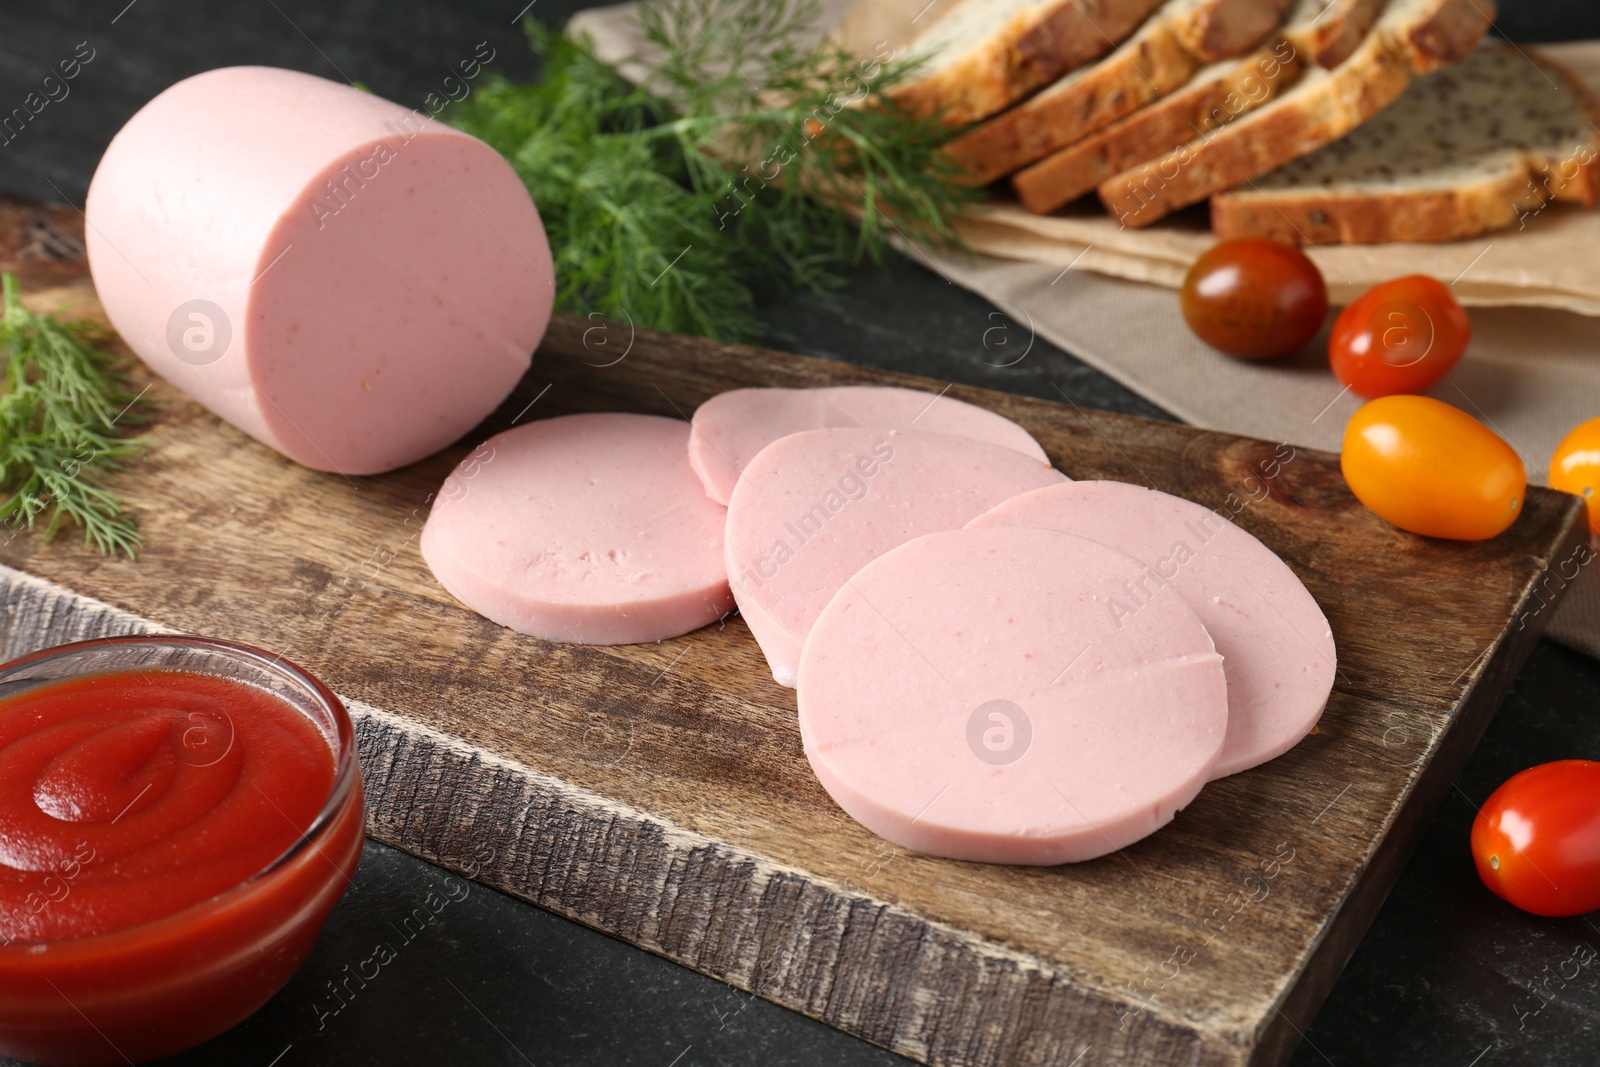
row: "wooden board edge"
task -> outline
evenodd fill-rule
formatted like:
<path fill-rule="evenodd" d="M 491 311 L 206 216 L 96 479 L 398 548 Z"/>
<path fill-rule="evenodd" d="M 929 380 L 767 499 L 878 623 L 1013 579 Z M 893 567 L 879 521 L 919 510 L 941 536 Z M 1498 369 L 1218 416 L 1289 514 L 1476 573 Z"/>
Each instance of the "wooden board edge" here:
<path fill-rule="evenodd" d="M 1174 1067 L 1233 1067 L 1244 1062 L 1214 1036 L 1149 1010 L 1131 1013 L 1127 1003 L 1048 971 L 1029 957 L 892 905 L 763 860 L 367 704 L 346 700 L 357 734 L 367 803 L 369 836 L 862 1038 L 935 1067 L 1014 1061 L 1025 1048 L 1032 1062 L 1064 1062 L 1094 1046 L 1121 1048 L 1114 1062 L 1160 1063 Z M 0 661 L 59 644 L 121 634 L 174 632 L 155 621 L 0 564 Z M 1124 1031 L 1119 1025 L 1125 1014 L 1138 1020 Z"/>
<path fill-rule="evenodd" d="M 1383 835 L 1363 878 L 1352 879 L 1352 886 L 1311 951 L 1299 981 L 1291 986 L 1269 1020 L 1248 1062 L 1251 1067 L 1282 1067 L 1304 1038 L 1304 1033 L 1362 940 L 1487 729 L 1572 582 L 1564 578 L 1548 599 L 1539 592 L 1548 589 L 1553 567 L 1588 550 L 1589 537 L 1584 504 L 1574 496 L 1569 501 L 1566 527 L 1559 542 L 1524 588 L 1516 617 L 1524 625 L 1508 627 L 1480 658 L 1467 678 L 1467 696 L 1458 719 L 1445 729 L 1440 743 L 1407 794 L 1396 800 L 1396 815 Z"/>

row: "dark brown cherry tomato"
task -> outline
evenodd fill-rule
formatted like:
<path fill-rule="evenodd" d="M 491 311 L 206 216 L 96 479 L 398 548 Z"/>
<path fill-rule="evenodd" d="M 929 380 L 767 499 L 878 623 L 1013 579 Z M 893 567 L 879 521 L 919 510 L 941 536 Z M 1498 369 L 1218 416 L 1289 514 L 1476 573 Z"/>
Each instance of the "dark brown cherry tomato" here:
<path fill-rule="evenodd" d="M 1188 325 L 1201 340 L 1227 354 L 1247 361 L 1283 357 L 1308 343 L 1322 327 L 1328 311 L 1327 285 L 1317 267 L 1296 247 L 1258 237 L 1223 240 L 1201 256 L 1187 274 L 1181 293 L 1181 308 Z"/>
<path fill-rule="evenodd" d="M 1443 378 L 1458 362 L 1471 340 L 1471 325 L 1467 314 L 1443 283 L 1424 275 L 1411 275 L 1377 285 L 1346 307 L 1336 319 L 1329 340 L 1330 367 L 1340 382 L 1364 399 L 1424 392 Z"/>

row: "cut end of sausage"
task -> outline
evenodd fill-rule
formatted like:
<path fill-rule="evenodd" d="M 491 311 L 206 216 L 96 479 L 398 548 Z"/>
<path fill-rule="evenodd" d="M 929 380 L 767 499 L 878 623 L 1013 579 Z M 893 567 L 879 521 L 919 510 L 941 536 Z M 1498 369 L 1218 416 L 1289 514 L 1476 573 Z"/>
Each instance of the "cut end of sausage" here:
<path fill-rule="evenodd" d="M 732 494 L 727 523 L 725 563 L 736 599 L 779 684 L 792 686 L 806 635 L 828 601 L 863 566 L 886 551 L 922 534 L 958 528 L 1010 496 L 1065 480 L 1040 459 L 1001 445 L 946 434 L 866 428 L 810 430 L 782 437 L 764 449 L 749 463 Z"/>
<path fill-rule="evenodd" d="M 536 208 L 510 165 L 489 146 L 425 114 L 319 77 L 265 66 L 211 70 L 173 85 L 140 109 L 111 142 L 94 175 L 86 204 L 88 256 L 97 291 L 113 326 L 148 366 L 219 416 L 300 464 L 351 475 L 394 470 L 458 439 L 494 410 L 525 372 L 550 316 L 555 291 L 550 251 Z"/>
<path fill-rule="evenodd" d="M 1193 799 L 1209 778 L 1227 729 L 1227 687 L 1221 659 L 1197 616 L 1177 596 L 1155 601 L 1130 618 L 1111 610 L 1124 584 L 1143 575 L 1139 562 L 1100 543 L 1050 530 L 998 526 L 958 530 L 918 537 L 868 564 L 832 599 L 811 631 L 799 668 L 798 702 L 803 748 L 818 778 L 838 805 L 868 829 L 898 845 L 931 855 L 982 862 L 1052 864 L 1088 860 L 1123 847 L 1157 830 Z"/>
<path fill-rule="evenodd" d="M 862 427 L 943 433 L 1008 447 L 1048 464 L 1048 457 L 1034 438 L 1018 424 L 988 410 L 950 397 L 906 388 L 875 386 L 847 386 L 806 389 L 770 388 L 739 389 L 721 393 L 700 406 L 693 417 L 694 434 L 690 442 L 690 460 L 711 498 L 727 505 L 741 474 L 766 446 L 788 434 L 817 429 Z"/>
<path fill-rule="evenodd" d="M 441 584 L 469 608 L 500 624 L 545 640 L 599 644 L 639 643 L 673 638 L 721 618 L 733 607 L 723 566 L 724 508 L 705 497 L 685 458 L 689 426 L 678 420 L 635 414 L 580 414 L 537 421 L 491 438 L 467 457 L 443 484 L 421 536 L 422 555 Z"/>
<path fill-rule="evenodd" d="M 494 149 L 476 139 L 424 131 L 409 139 L 390 138 L 392 156 L 380 167 L 372 163 L 387 145 L 360 146 L 313 178 L 305 197 L 320 209 L 288 213 L 269 236 L 242 326 L 243 350 L 279 449 L 306 466 L 355 474 L 392 470 L 431 454 L 461 438 L 499 405 L 526 372 L 548 322 L 554 296 L 554 272 L 543 226 L 521 181 Z M 338 192 L 364 173 L 371 177 L 340 206 Z"/>
<path fill-rule="evenodd" d="M 1141 562 L 1141 571 L 1114 601 L 1117 612 L 1130 616 L 1163 599 L 1182 599 L 1204 623 L 1225 663 L 1230 709 L 1227 737 L 1213 773 L 1218 778 L 1254 767 L 1286 752 L 1312 731 L 1326 705 L 1335 678 L 1336 650 L 1327 618 L 1300 580 L 1276 554 L 1232 521 L 1231 516 L 1159 491 L 1115 481 L 1083 481 L 1049 487 L 1010 499 L 971 523 L 971 527 L 1037 527 L 1077 535 L 1111 546 Z"/>

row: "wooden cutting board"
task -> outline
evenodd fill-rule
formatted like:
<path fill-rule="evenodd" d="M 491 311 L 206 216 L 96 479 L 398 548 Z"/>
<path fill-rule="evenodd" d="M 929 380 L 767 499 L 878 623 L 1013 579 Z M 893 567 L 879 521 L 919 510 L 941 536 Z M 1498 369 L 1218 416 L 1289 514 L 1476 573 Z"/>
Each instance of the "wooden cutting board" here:
<path fill-rule="evenodd" d="M 81 637 L 155 626 L 237 639 L 283 653 L 322 677 L 349 700 L 358 725 L 372 836 L 457 870 L 492 848 L 483 881 L 929 1064 L 1268 1065 L 1284 1062 L 1357 943 L 1528 653 L 1580 556 L 1580 502 L 1535 488 L 1517 525 L 1488 544 L 1442 544 L 1395 531 L 1354 502 L 1329 454 L 962 387 L 949 391 L 1025 424 L 1069 476 L 1145 483 L 1219 509 L 1284 556 L 1325 608 L 1339 647 L 1338 682 L 1318 732 L 1269 765 L 1210 785 L 1168 828 L 1104 860 L 1048 870 L 982 865 L 920 857 L 876 839 L 836 809 L 801 754 L 792 692 L 776 686 L 738 618 L 663 644 L 607 648 L 551 645 L 507 631 L 463 609 L 431 579 L 416 546 L 431 494 L 471 446 L 517 420 L 605 408 L 683 416 L 716 392 L 738 386 L 891 383 L 938 391 L 945 384 L 807 358 L 558 317 L 519 391 L 466 442 L 397 474 L 353 479 L 298 468 L 158 383 L 151 455 L 115 482 L 139 515 L 147 546 L 137 562 L 94 556 L 68 535 L 49 545 L 26 533 L 0 545 L 4 656 Z M 73 211 L 0 202 L 0 268 L 19 270 L 38 302 L 96 310 L 81 257 L 81 219 Z"/>

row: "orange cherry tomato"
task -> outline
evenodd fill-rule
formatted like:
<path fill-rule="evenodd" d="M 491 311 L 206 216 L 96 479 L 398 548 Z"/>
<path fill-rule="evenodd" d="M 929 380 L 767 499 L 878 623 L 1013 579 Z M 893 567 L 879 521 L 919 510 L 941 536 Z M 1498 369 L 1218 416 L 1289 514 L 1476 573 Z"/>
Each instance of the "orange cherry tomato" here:
<path fill-rule="evenodd" d="M 1299 248 L 1258 237 L 1223 240 L 1202 255 L 1189 271 L 1181 291 L 1181 310 L 1189 326 L 1201 340 L 1228 355 L 1247 360 L 1279 358 L 1300 348 L 1316 335 L 1326 319 L 1328 304 L 1327 286 L 1319 270 Z"/>
<path fill-rule="evenodd" d="M 1336 319 L 1329 340 L 1330 367 L 1339 381 L 1365 400 L 1402 393 L 1421 393 L 1432 387 L 1456 365 L 1471 341 L 1471 325 L 1467 314 L 1445 285 L 1426 275 L 1411 275 L 1377 285 L 1345 308 Z"/>
<path fill-rule="evenodd" d="M 1589 529 L 1594 533 L 1600 533 L 1600 417 L 1583 423 L 1568 434 L 1555 451 L 1550 465 L 1549 480 L 1553 488 L 1580 496 L 1587 504 Z"/>
<path fill-rule="evenodd" d="M 1525 769 L 1502 784 L 1481 807 L 1471 830 L 1471 848 L 1480 877 L 1490 890 L 1519 908 L 1540 916 L 1557 917 L 1583 914 L 1600 908 L 1600 763 L 1586 760 L 1562 760 Z"/>
<path fill-rule="evenodd" d="M 1448 404 L 1423 396 L 1399 395 L 1372 400 L 1357 411 L 1346 428 L 1340 465 L 1349 487 L 1365 506 L 1394 525 L 1420 535 L 1459 540 L 1484 540 L 1502 533 L 1519 516 L 1526 493 L 1526 472 L 1520 457 L 1507 443 L 1475 419 Z"/>

